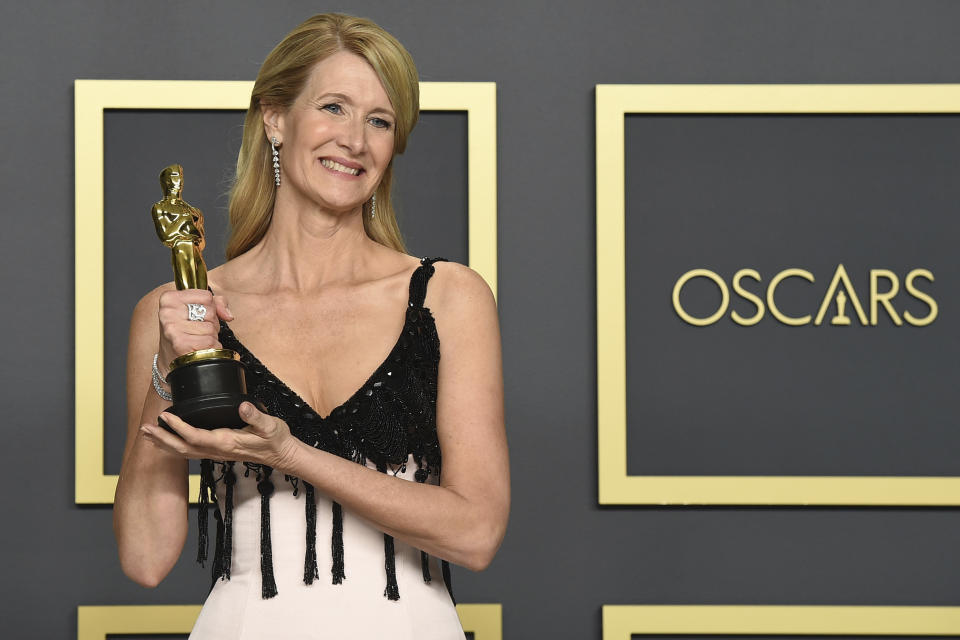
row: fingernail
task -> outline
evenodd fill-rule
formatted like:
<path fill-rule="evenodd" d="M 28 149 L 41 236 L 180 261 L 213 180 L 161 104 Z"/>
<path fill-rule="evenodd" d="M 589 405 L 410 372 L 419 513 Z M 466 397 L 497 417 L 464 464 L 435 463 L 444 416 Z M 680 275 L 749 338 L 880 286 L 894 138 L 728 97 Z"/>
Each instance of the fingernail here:
<path fill-rule="evenodd" d="M 229 317 L 229 320 L 233 320 L 236 318 L 229 307 L 227 307 L 226 310 Z"/>
<path fill-rule="evenodd" d="M 245 418 L 249 418 L 254 415 L 253 408 L 252 404 L 248 402 L 244 402 L 239 406 L 241 416 Z"/>

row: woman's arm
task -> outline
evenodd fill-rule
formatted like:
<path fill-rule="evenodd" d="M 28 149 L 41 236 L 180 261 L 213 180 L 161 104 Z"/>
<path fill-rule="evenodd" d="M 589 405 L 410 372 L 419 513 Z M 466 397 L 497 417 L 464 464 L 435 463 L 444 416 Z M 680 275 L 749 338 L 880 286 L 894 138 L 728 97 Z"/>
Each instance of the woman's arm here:
<path fill-rule="evenodd" d="M 427 552 L 473 570 L 486 569 L 498 549 L 506 529 L 510 501 L 508 456 L 504 426 L 501 351 L 496 305 L 490 288 L 475 271 L 454 263 L 439 263 L 425 302 L 435 316 L 442 352 L 438 375 L 437 423 L 443 461 L 440 486 L 422 484 L 392 477 L 309 446 L 292 437 L 284 422 L 253 409 L 245 418 L 251 425 L 242 431 L 220 430 L 209 432 L 193 428 L 172 416 L 164 418 L 183 438 L 177 438 L 153 426 L 146 428 L 152 438 L 178 456 L 257 461 L 305 480 L 349 510 L 389 534 Z"/>
<path fill-rule="evenodd" d="M 163 450 L 141 436 L 139 427 L 144 422 L 155 422 L 156 416 L 171 404 L 161 399 L 152 386 L 152 359 L 159 343 L 157 312 L 161 288 L 150 293 L 136 305 L 131 322 L 127 364 L 127 438 L 114 502 L 113 523 L 122 571 L 141 586 L 154 587 L 168 574 L 178 559 L 184 545 L 187 533 L 188 477 L 186 460 Z"/>
<path fill-rule="evenodd" d="M 127 436 L 115 498 L 113 524 L 122 571 L 141 586 L 154 587 L 167 575 L 179 558 L 187 536 L 188 481 L 187 460 L 167 451 L 142 436 L 141 424 L 156 422 L 156 417 L 171 404 L 161 399 L 152 386 L 152 364 L 154 353 L 160 352 L 160 369 L 177 355 L 199 348 L 216 346 L 217 317 L 211 312 L 212 318 L 200 324 L 186 321 L 185 301 L 205 303 L 222 315 L 226 302 L 203 291 L 176 291 L 170 283 L 149 293 L 135 306 L 131 322 L 127 363 Z"/>

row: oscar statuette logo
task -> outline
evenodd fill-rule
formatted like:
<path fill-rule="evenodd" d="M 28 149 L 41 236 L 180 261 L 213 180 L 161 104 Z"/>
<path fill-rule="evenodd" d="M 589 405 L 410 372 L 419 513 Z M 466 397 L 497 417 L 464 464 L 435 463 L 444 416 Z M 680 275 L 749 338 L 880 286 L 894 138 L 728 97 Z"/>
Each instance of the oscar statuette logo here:
<path fill-rule="evenodd" d="M 254 401 L 246 393 L 245 368 L 233 350 L 212 348 L 195 351 L 180 356 L 171 363 L 166 379 L 171 388 L 174 403 L 168 410 L 193 426 L 208 429 L 224 427 L 239 428 L 246 426 L 239 416 L 239 405 L 244 401 Z M 171 165 L 163 169 L 159 177 L 164 197 L 152 207 L 151 214 L 160 240 L 171 249 L 175 284 L 178 290 L 191 289 L 207 289 L 207 271 L 201 252 L 205 245 L 202 212 L 182 199 L 183 171 L 181 165 Z"/>

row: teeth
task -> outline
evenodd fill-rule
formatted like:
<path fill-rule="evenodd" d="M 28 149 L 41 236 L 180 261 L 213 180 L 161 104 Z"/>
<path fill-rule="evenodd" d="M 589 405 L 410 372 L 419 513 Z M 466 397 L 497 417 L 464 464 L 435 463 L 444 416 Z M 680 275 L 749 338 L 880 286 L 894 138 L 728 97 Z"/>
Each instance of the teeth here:
<path fill-rule="evenodd" d="M 322 159 L 321 164 L 327 168 L 340 172 L 347 173 L 355 176 L 360 174 L 360 169 L 349 168 L 337 162 L 327 159 Z"/>

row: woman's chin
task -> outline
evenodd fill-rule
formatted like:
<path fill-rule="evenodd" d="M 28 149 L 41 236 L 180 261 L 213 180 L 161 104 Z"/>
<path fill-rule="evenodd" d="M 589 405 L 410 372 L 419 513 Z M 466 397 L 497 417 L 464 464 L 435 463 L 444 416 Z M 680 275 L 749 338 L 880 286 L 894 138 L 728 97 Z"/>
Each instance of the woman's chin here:
<path fill-rule="evenodd" d="M 345 195 L 329 194 L 319 194 L 315 192 L 310 194 L 291 194 L 292 204 L 298 208 L 306 208 L 323 210 L 333 214 L 346 215 L 362 209 L 365 200 L 358 199 L 356 194 Z"/>

